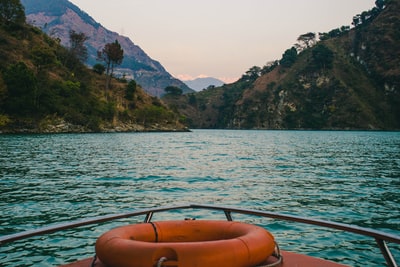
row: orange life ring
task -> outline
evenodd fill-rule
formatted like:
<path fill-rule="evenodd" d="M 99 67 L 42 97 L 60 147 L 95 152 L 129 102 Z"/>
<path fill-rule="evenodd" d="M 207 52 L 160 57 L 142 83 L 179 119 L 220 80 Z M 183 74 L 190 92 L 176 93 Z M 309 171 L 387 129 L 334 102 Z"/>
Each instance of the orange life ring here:
<path fill-rule="evenodd" d="M 249 224 L 231 221 L 193 220 L 183 221 L 164 221 L 129 225 L 116 228 L 105 233 L 99 237 L 96 243 L 96 256 L 106 265 L 112 267 L 143 267 L 166 266 L 193 267 L 197 266 L 216 267 L 252 267 L 262 263 L 275 251 L 274 237 L 264 228 Z"/>

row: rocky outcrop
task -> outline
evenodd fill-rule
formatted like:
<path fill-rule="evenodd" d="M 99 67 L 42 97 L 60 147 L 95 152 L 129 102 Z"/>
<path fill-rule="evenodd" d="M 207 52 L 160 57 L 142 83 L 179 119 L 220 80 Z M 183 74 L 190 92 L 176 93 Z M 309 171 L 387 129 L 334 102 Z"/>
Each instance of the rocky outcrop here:
<path fill-rule="evenodd" d="M 27 121 L 17 121 L 7 127 L 0 129 L 0 134 L 9 133 L 41 133 L 39 134 L 48 133 L 94 133 L 131 132 L 186 132 L 190 131 L 187 127 L 177 123 L 156 123 L 147 125 L 143 125 L 132 122 L 123 122 L 105 123 L 99 126 L 99 128 L 95 130 L 82 125 L 77 125 L 66 121 L 62 118 L 54 116 L 48 116 L 39 122 Z"/>

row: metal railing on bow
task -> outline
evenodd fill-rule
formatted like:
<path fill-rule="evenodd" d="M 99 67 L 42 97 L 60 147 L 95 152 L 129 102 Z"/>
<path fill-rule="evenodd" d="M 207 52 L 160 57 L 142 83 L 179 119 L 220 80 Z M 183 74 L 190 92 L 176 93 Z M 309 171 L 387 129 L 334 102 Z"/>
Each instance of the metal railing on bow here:
<path fill-rule="evenodd" d="M 0 245 L 35 236 L 42 235 L 83 226 L 102 223 L 119 219 L 127 218 L 145 215 L 144 222 L 150 222 L 156 212 L 157 213 L 175 210 L 194 209 L 201 209 L 220 211 L 224 213 L 227 220 L 233 220 L 233 213 L 256 216 L 274 219 L 300 223 L 344 231 L 374 238 L 382 254 L 386 261 L 388 267 L 398 267 L 398 266 L 386 242 L 400 244 L 400 236 L 366 228 L 340 223 L 316 219 L 312 219 L 308 218 L 271 212 L 214 205 L 190 204 L 184 205 L 164 207 L 145 209 L 125 213 L 101 216 L 77 221 L 64 223 L 9 235 L 0 237 Z"/>

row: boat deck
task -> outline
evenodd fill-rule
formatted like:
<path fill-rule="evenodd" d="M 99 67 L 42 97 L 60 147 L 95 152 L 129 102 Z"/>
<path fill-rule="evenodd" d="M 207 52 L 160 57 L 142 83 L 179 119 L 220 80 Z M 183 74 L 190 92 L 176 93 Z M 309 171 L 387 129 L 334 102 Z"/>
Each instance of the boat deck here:
<path fill-rule="evenodd" d="M 277 266 L 284 267 L 347 267 L 349 266 L 330 261 L 309 256 L 286 251 L 281 251 L 283 258 L 282 263 Z M 90 267 L 94 258 L 87 258 L 89 259 L 82 260 L 72 263 L 60 266 L 61 267 Z M 108 267 L 103 264 L 97 259 L 93 267 Z M 273 263 L 277 259 L 271 257 L 265 264 Z"/>

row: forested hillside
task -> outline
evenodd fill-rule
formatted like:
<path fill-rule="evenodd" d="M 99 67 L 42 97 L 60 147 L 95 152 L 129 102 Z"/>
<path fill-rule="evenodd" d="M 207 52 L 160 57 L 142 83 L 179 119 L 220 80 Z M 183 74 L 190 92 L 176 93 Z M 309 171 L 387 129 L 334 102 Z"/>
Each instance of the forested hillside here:
<path fill-rule="evenodd" d="M 76 132 L 121 131 L 164 131 L 187 130 L 181 122 L 180 116 L 168 109 L 159 99 L 147 95 L 135 81 L 119 80 L 112 78 L 112 72 L 107 74 L 100 70 L 96 72 L 87 68 L 83 63 L 87 52 L 83 40 L 79 38 L 79 34 L 71 32 L 71 45 L 67 47 L 62 47 L 57 39 L 49 37 L 39 29 L 25 24 L 25 17 L 24 8 L 18 0 L 0 1 L 0 132 Z"/>
<path fill-rule="evenodd" d="M 69 33 L 72 31 L 85 34 L 88 38 L 85 44 L 88 50 L 88 56 L 84 63 L 90 66 L 94 66 L 97 62 L 97 53 L 107 43 L 118 40 L 124 50 L 124 61 L 115 68 L 117 77 L 125 76 L 130 79 L 134 79 L 147 93 L 158 97 L 164 94 L 164 89 L 168 86 L 175 86 L 180 88 L 185 92 L 192 92 L 193 90 L 167 72 L 159 62 L 149 57 L 143 49 L 134 43 L 128 38 L 107 29 L 97 22 L 88 14 L 83 11 L 77 6 L 67 0 L 20 0 L 26 10 L 27 22 L 41 29 L 53 38 L 58 38 L 63 46 L 69 46 Z"/>
<path fill-rule="evenodd" d="M 269 63 L 262 67 L 253 66 L 236 83 L 206 90 L 198 93 L 181 96 L 167 95 L 165 101 L 188 117 L 191 127 L 196 128 L 263 129 L 345 129 L 400 130 L 400 29 L 400 0 L 378 0 L 374 8 L 354 16 L 351 26 L 343 26 L 326 33 L 306 33 L 299 36 L 296 45 L 284 51 L 281 59 Z"/>

